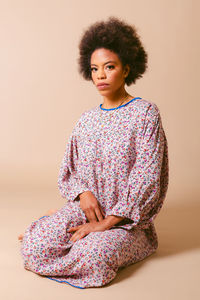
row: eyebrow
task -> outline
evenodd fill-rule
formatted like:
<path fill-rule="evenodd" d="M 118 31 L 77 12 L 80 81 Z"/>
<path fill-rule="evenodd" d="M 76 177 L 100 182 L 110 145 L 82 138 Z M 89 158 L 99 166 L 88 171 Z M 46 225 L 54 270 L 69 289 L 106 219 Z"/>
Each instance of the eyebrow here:
<path fill-rule="evenodd" d="M 105 65 L 109 63 L 117 63 L 114 61 L 109 61 L 103 64 Z M 98 66 L 95 64 L 91 64 L 91 67 L 93 65 Z"/>

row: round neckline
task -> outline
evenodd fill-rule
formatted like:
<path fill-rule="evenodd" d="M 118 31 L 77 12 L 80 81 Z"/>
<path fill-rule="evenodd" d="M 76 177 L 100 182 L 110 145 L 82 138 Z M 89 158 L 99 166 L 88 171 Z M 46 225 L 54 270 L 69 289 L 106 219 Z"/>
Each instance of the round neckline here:
<path fill-rule="evenodd" d="M 106 111 L 108 111 L 118 109 L 127 105 L 137 99 L 143 99 L 140 97 L 136 97 L 132 99 L 128 102 L 115 108 L 108 108 L 110 109 L 104 108 L 103 109 L 102 104 L 99 105 L 100 109 Z"/>

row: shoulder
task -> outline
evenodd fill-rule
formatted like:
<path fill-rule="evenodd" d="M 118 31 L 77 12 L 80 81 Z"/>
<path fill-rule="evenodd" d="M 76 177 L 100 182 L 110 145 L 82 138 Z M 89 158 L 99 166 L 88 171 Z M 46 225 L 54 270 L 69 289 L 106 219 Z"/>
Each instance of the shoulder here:
<path fill-rule="evenodd" d="M 156 122 L 161 119 L 160 112 L 158 105 L 155 102 L 145 99 L 142 98 L 138 100 L 131 106 L 131 110 L 133 110 L 133 115 L 137 122 L 145 122 L 149 121 Z"/>
<path fill-rule="evenodd" d="M 152 115 L 158 115 L 160 112 L 158 107 L 156 103 L 152 101 L 142 98 L 137 101 L 136 102 L 132 107 L 138 111 L 136 112 L 138 112 L 144 115 L 145 117 L 147 114 Z"/>
<path fill-rule="evenodd" d="M 160 112 L 157 104 L 153 101 L 142 98 L 135 100 L 135 104 L 134 101 L 131 103 L 130 108 L 127 115 L 134 129 L 143 131 L 146 126 L 152 126 L 152 128 L 162 123 L 160 115 Z"/>
<path fill-rule="evenodd" d="M 94 107 L 83 111 L 80 115 L 75 124 L 74 132 L 75 130 L 76 132 L 82 129 L 87 126 L 88 126 L 88 124 L 92 123 L 93 119 L 95 119 L 95 115 L 97 108 L 98 107 Z"/>
<path fill-rule="evenodd" d="M 85 110 L 81 115 L 81 117 L 82 119 L 87 118 L 91 116 L 95 113 L 96 113 L 97 109 L 97 107 L 92 107 L 92 108 Z"/>
<path fill-rule="evenodd" d="M 86 123 L 90 122 L 94 119 L 96 118 L 96 114 L 97 114 L 98 107 L 97 106 L 92 108 L 91 108 L 84 111 L 83 112 L 80 116 L 79 121 L 79 123 Z"/>

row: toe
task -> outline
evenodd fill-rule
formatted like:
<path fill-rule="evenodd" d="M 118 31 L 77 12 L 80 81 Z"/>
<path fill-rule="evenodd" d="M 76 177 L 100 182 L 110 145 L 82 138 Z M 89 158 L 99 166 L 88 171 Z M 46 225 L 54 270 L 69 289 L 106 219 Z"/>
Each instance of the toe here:
<path fill-rule="evenodd" d="M 18 236 L 18 240 L 22 240 L 23 238 L 23 234 L 21 234 Z"/>

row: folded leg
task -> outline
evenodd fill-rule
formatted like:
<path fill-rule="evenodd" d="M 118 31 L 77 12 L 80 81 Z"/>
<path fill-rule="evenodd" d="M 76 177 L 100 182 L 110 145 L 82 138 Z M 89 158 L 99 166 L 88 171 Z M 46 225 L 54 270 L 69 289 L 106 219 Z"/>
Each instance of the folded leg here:
<path fill-rule="evenodd" d="M 144 230 L 140 229 L 135 229 L 130 231 L 119 228 L 115 228 L 99 232 L 92 232 L 83 238 L 77 241 L 71 248 L 68 254 L 61 259 L 63 264 L 67 267 L 62 269 L 63 274 L 59 277 L 54 276 L 50 276 L 50 278 L 59 282 L 65 282 L 75 286 L 84 288 L 89 287 L 96 287 L 105 285 L 111 281 L 116 277 L 118 269 L 141 260 L 152 254 L 156 249 L 149 241 L 149 239 Z"/>
<path fill-rule="evenodd" d="M 151 233 L 142 229 L 136 228 L 132 230 L 127 230 L 120 228 L 112 228 L 108 230 L 97 232 L 92 232 L 83 238 L 74 243 L 70 241 L 72 233 L 65 232 L 68 228 L 86 223 L 87 219 L 80 207 L 79 201 L 69 202 L 54 214 L 50 216 L 46 216 L 35 221 L 26 229 L 21 246 L 21 252 L 24 262 L 24 267 L 40 275 L 46 276 L 50 279 L 60 282 L 64 282 L 81 288 L 102 286 L 110 282 L 116 277 L 118 269 L 141 260 L 155 252 L 156 246 L 151 240 Z"/>
<path fill-rule="evenodd" d="M 70 227 L 80 225 L 86 223 L 86 218 L 84 213 L 80 208 L 79 202 L 66 202 L 68 203 L 54 214 L 50 216 L 45 216 L 31 223 L 31 224 L 26 230 L 24 234 L 23 240 L 21 244 L 21 252 L 24 262 L 24 266 L 25 268 L 42 275 L 53 274 L 57 274 L 56 264 L 57 260 L 64 255 L 66 255 L 74 243 L 69 240 L 73 233 L 67 233 L 66 229 Z"/>

